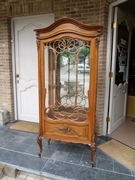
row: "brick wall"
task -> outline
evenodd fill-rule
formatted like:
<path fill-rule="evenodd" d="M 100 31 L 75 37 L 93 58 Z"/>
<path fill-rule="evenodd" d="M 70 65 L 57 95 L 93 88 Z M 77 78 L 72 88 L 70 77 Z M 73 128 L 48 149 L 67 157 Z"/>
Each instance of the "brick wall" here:
<path fill-rule="evenodd" d="M 100 5 L 100 0 L 55 0 L 54 9 L 55 14 L 55 18 L 56 20 L 60 18 L 67 17 L 73 18 L 85 24 L 99 24 Z"/>
<path fill-rule="evenodd" d="M 13 120 L 14 118 L 14 108 L 13 95 L 12 72 L 11 47 L 10 42 L 10 36 L 11 32 L 10 27 L 10 18 L 13 17 L 38 14 L 54 12 L 55 16 L 55 20 L 65 17 L 70 17 L 76 19 L 81 22 L 87 24 L 96 24 L 104 26 L 103 31 L 103 35 L 100 42 L 99 49 L 98 81 L 97 104 L 97 110 L 96 117 L 97 121 L 96 126 L 96 130 L 98 134 L 102 134 L 103 117 L 104 101 L 105 74 L 106 68 L 105 70 L 106 60 L 106 51 L 107 29 L 108 5 L 115 0 L 45 0 L 47 1 L 41 0 L 22 0 L 24 1 L 16 0 L 3 0 L 0 4 L 0 109 L 5 109 L 9 111 L 10 115 L 10 119 Z"/>
<path fill-rule="evenodd" d="M 101 36 L 99 48 L 99 54 L 98 71 L 98 77 L 97 94 L 97 103 L 96 120 L 96 132 L 99 134 L 97 135 L 102 134 L 103 125 L 104 101 L 105 80 L 106 66 L 106 57 L 107 39 L 107 34 L 108 18 L 107 20 L 108 14 L 108 6 L 109 4 L 107 2 L 103 3 L 102 1 L 100 8 L 100 22 L 102 23 L 103 27 L 103 36 Z"/>
<path fill-rule="evenodd" d="M 2 4 L 4 3 L 0 3 L 0 109 L 4 109 L 8 110 L 11 114 L 11 118 L 15 117 L 14 116 L 13 105 L 14 104 L 13 99 L 13 94 L 12 77 L 12 70 L 11 72 L 12 66 L 11 56 L 10 39 L 10 19 L 6 17 L 7 13 L 7 9 L 5 5 Z"/>

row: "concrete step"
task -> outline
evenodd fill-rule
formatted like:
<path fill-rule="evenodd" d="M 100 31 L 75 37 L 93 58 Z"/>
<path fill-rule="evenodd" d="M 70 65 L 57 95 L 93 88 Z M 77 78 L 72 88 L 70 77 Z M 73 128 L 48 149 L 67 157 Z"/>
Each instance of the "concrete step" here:
<path fill-rule="evenodd" d="M 13 167 L 2 164 L 0 164 L 0 180 L 3 176 L 3 175 L 14 178 L 16 178 L 17 174 L 17 169 L 16 169 Z"/>

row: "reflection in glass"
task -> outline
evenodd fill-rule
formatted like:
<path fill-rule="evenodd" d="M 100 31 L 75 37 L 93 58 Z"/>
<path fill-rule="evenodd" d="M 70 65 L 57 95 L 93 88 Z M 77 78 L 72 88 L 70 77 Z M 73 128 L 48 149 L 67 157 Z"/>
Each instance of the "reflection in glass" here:
<path fill-rule="evenodd" d="M 81 40 L 68 38 L 63 38 L 51 43 L 47 44 L 49 51 L 48 62 L 49 60 L 49 100 L 47 110 L 47 116 L 52 119 L 66 119 L 74 121 L 81 121 L 81 122 L 86 120 L 88 107 L 88 95 L 90 76 L 90 42 L 86 42 Z"/>
<path fill-rule="evenodd" d="M 121 82 L 123 85 L 126 80 L 127 68 L 127 64 L 128 48 L 128 44 L 129 34 L 126 23 L 124 20 L 122 23 L 118 25 L 118 35 L 117 52 L 116 69 L 115 84 L 119 85 Z"/>

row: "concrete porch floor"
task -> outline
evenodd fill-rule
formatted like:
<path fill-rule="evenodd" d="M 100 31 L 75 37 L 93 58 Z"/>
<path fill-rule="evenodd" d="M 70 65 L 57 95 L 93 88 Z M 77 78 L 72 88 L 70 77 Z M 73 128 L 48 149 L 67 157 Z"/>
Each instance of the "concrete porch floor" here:
<path fill-rule="evenodd" d="M 39 151 L 39 147 L 36 141 L 38 134 L 12 130 L 8 128 L 13 124 L 9 123 L 0 127 L 0 163 L 8 165 L 14 167 L 20 171 L 23 171 L 29 173 L 56 180 L 115 180 L 135 180 L 135 170 L 131 170 L 121 164 L 107 155 L 99 149 L 97 148 L 94 159 L 95 159 L 95 167 L 93 168 L 91 167 L 90 158 L 90 147 L 80 144 L 65 143 L 51 140 L 50 147 L 45 139 L 43 142 L 43 153 L 40 159 L 37 154 Z M 97 146 L 103 143 L 112 139 L 111 137 L 105 136 L 101 136 L 97 138 Z"/>

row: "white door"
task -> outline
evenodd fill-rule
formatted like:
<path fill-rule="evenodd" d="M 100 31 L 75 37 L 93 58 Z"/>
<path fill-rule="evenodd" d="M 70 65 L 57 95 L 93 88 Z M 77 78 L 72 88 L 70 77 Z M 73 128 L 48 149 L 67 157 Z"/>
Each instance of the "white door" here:
<path fill-rule="evenodd" d="M 113 36 L 112 55 L 112 65 L 111 70 L 113 73 L 113 77 L 111 78 L 110 89 L 110 94 L 109 113 L 110 121 L 108 125 L 108 134 L 110 134 L 124 122 L 126 118 L 126 108 L 127 100 L 128 80 L 128 72 L 129 60 L 129 56 L 130 50 L 129 52 L 130 45 L 129 47 L 130 41 L 130 36 L 131 34 L 129 30 L 129 23 L 128 16 L 124 13 L 117 7 L 115 9 L 114 16 L 114 20 L 115 24 L 114 25 Z"/>
<path fill-rule="evenodd" d="M 52 14 L 46 14 L 44 15 L 31 16 L 29 17 L 17 18 L 13 20 L 14 38 L 14 49 L 15 67 L 15 71 L 14 76 L 15 74 L 16 94 L 16 99 L 17 115 L 17 119 L 20 120 L 35 122 L 38 122 L 38 71 L 37 52 L 36 35 L 34 31 L 32 30 L 39 28 L 47 27 L 48 26 L 54 22 L 54 15 Z"/>

